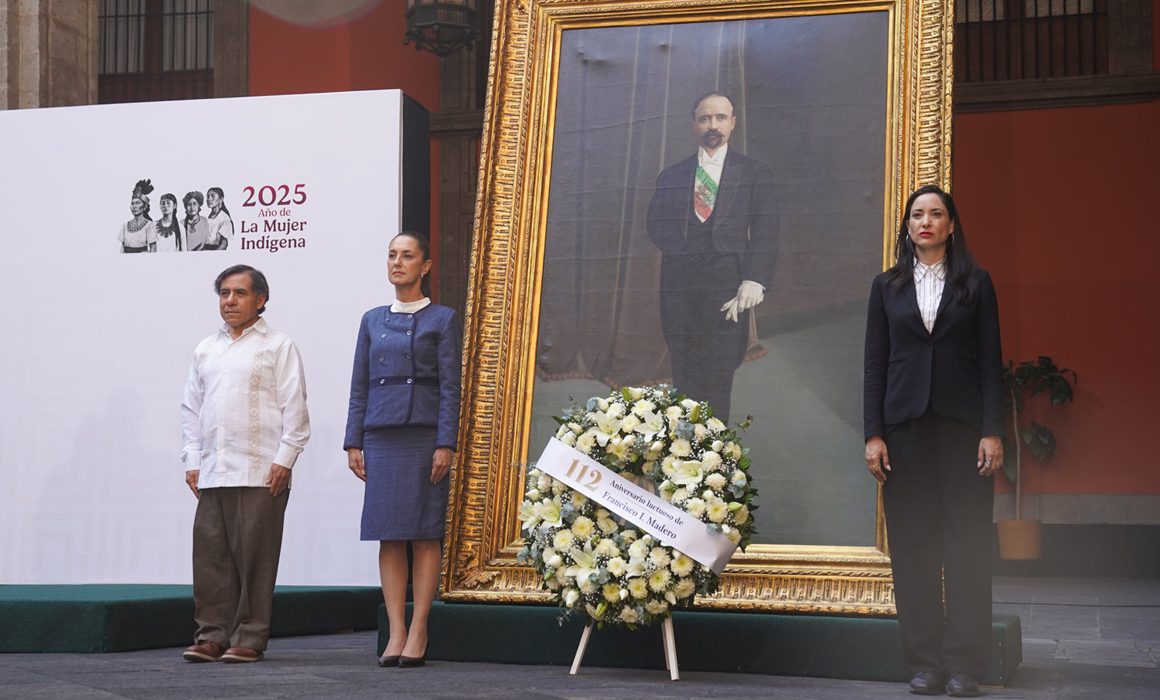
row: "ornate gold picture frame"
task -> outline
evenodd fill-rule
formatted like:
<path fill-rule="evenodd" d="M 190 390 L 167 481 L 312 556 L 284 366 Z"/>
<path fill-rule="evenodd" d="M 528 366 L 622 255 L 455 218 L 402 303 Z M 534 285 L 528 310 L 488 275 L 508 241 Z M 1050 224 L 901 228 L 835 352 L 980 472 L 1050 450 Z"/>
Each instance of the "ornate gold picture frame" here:
<path fill-rule="evenodd" d="M 451 503 L 441 595 L 445 601 L 547 602 L 534 570 L 515 561 L 522 542 L 517 518 L 527 464 L 539 454 L 537 422 L 565 407 L 537 404 L 533 395 L 546 370 L 539 353 L 548 300 L 559 280 L 546 270 L 546 251 L 558 248 L 560 195 L 564 188 L 585 189 L 566 176 L 576 164 L 561 155 L 564 142 L 580 127 L 594 134 L 681 121 L 667 130 L 681 134 L 689 112 L 668 94 L 690 89 L 686 82 L 706 82 L 716 91 L 722 72 L 750 71 L 742 81 L 751 122 L 749 143 L 768 144 L 777 127 L 763 122 L 760 89 L 766 79 L 807 88 L 819 82 L 816 66 L 873 64 L 874 117 L 869 128 L 838 120 L 819 138 L 833 143 L 835 134 L 872 149 L 873 173 L 858 168 L 860 201 L 879 217 L 855 231 L 875 272 L 893 258 L 891 245 L 904 199 L 918 184 L 949 184 L 950 164 L 953 5 L 943 1 L 675 0 L 652 1 L 500 0 L 497 4 L 466 325 L 461 446 L 451 484 Z M 881 503 L 862 464 L 860 446 L 842 467 L 860 474 L 869 513 L 859 544 L 780 542 L 775 527 L 766 540 L 734 555 L 716 595 L 697 599 L 697 607 L 861 614 L 893 614 L 893 596 Z M 663 78 L 666 108 L 644 115 L 593 95 L 587 102 L 621 115 L 604 124 L 598 116 L 577 128 L 572 114 L 587 98 L 574 92 L 572 79 L 581 63 L 597 67 L 614 60 L 598 49 L 622 44 L 623 30 L 656 51 L 667 51 L 678 36 L 685 52 L 703 50 L 715 64 L 716 84 L 693 70 Z M 841 47 L 837 29 L 853 27 L 868 49 L 845 63 L 826 63 L 797 37 Z M 801 190 L 818 196 L 803 209 L 824 216 L 846 205 L 834 201 L 836 189 L 823 180 Z M 741 69 L 723 67 L 705 37 L 725 34 L 743 37 L 728 46 Z M 802 228 L 789 216 L 782 224 L 781 240 L 794 241 Z M 792 90 L 782 88 L 772 100 L 784 107 Z M 803 172 L 804 164 L 783 162 L 784 172 Z M 766 149 L 776 161 L 784 149 L 775 144 Z M 795 158 L 814 163 L 811 152 L 798 150 Z M 757 74 L 752 67 L 755 54 L 767 68 Z M 824 99 L 840 103 L 840 85 Z M 639 94 L 641 85 L 624 86 L 626 96 Z M 597 163 L 607 142 L 595 140 Z M 652 165 L 640 180 L 657 176 Z M 662 154 L 655 160 L 671 162 L 674 156 Z M 827 111 L 813 103 L 814 115 Z M 794 264 L 783 254 L 782 267 Z"/>

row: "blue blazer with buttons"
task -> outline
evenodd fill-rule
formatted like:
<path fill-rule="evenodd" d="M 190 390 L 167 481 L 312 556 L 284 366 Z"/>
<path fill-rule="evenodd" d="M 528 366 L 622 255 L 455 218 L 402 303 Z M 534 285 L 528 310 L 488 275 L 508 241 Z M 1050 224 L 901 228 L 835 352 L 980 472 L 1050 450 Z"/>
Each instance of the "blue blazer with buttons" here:
<path fill-rule="evenodd" d="M 362 316 L 354 357 L 344 449 L 363 447 L 363 432 L 384 428 L 406 426 L 430 426 L 436 428 L 436 447 L 456 449 L 460 406 L 461 346 L 455 311 L 447 307 L 432 303 L 415 313 L 393 313 L 389 306 L 375 307 Z"/>

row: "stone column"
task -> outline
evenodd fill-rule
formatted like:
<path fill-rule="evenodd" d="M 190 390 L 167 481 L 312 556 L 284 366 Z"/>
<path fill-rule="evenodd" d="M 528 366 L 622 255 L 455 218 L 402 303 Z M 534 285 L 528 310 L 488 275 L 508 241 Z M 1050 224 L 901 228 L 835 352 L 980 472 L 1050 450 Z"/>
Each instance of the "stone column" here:
<path fill-rule="evenodd" d="M 93 104 L 97 102 L 98 43 L 97 22 L 98 0 L 9 0 L 0 6 L 0 108 L 8 109 Z"/>

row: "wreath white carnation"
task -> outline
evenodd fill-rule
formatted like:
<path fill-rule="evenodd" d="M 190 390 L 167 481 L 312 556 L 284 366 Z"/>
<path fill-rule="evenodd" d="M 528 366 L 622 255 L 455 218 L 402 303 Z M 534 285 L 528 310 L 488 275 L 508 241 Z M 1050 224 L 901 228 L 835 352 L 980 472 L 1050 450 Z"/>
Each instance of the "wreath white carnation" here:
<path fill-rule="evenodd" d="M 731 428 L 715 417 L 709 405 L 678 395 L 671 386 L 640 387 L 626 387 L 605 397 L 593 397 L 583 406 L 573 406 L 555 419 L 561 425 L 555 437 L 616 472 L 658 492 L 666 500 L 745 549 L 754 533 L 755 490 L 747 472 L 751 461 L 737 434 L 749 421 Z M 533 564 L 565 614 L 581 610 L 598 624 L 647 625 L 669 616 L 674 608 L 690 607 L 696 594 L 714 593 L 720 578 L 705 566 L 620 519 L 575 490 L 534 467 L 528 473 L 525 498 L 519 511 L 526 545 L 519 554 L 520 561 Z"/>

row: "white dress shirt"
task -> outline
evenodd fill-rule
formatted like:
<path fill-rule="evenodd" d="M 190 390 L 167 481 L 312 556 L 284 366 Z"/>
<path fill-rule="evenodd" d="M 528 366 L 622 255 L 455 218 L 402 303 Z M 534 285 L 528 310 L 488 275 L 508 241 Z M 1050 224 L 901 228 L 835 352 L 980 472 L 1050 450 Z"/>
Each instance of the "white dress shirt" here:
<path fill-rule="evenodd" d="M 225 323 L 217 333 L 201 341 L 195 351 L 181 406 L 181 418 L 184 441 L 182 459 L 186 470 L 200 469 L 198 488 L 233 487 L 262 487 L 273 463 L 291 469 L 310 436 L 304 376 L 300 354 L 289 337 L 270 328 L 263 318 L 233 340 Z"/>
<path fill-rule="evenodd" d="M 922 319 L 928 333 L 932 332 L 944 290 L 946 273 L 945 258 L 930 266 L 925 265 L 915 258 L 913 273 L 918 305 Z"/>

